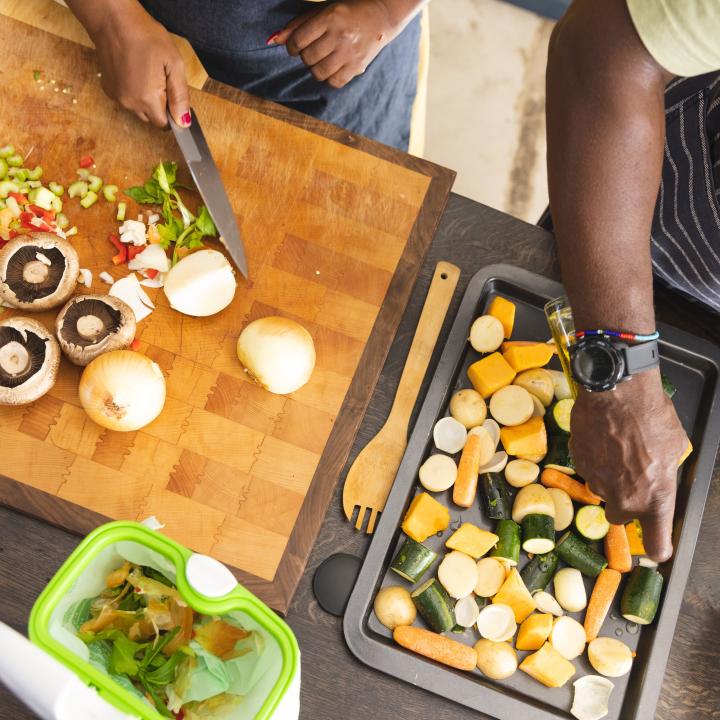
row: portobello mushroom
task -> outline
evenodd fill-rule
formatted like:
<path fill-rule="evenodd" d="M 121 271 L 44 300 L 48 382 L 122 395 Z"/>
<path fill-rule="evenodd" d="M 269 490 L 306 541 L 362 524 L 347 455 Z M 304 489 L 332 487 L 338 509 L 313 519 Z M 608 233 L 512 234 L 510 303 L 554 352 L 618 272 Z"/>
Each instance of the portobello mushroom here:
<path fill-rule="evenodd" d="M 0 405 L 22 405 L 31 403 L 47 393 L 56 382 L 60 360 L 60 348 L 54 337 L 41 323 L 29 318 L 14 317 L 0 322 Z"/>
<path fill-rule="evenodd" d="M 56 322 L 56 333 L 62 350 L 75 365 L 84 366 L 103 353 L 128 348 L 135 336 L 136 328 L 135 316 L 131 307 L 121 299 L 108 295 L 80 295 L 67 302 L 58 315 Z"/>
<path fill-rule="evenodd" d="M 53 234 L 42 232 L 19 236 L 7 243 L 0 251 L 0 301 L 9 306 L 27 311 L 38 312 L 58 307 L 69 299 L 76 286 L 79 270 L 79 261 L 77 253 L 71 244 Z"/>

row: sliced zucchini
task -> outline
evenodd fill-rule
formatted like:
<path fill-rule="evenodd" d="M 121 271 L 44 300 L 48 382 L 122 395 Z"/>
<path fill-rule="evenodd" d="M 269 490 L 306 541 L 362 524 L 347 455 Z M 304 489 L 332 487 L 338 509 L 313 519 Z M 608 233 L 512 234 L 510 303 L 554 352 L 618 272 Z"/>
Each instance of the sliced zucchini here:
<path fill-rule="evenodd" d="M 509 519 L 500 519 L 497 524 L 496 533 L 499 538 L 497 545 L 490 555 L 495 558 L 506 562 L 513 566 L 518 565 L 520 554 L 520 538 L 521 528 L 517 523 Z"/>
<path fill-rule="evenodd" d="M 632 570 L 621 599 L 621 612 L 624 618 L 640 625 L 646 625 L 652 623 L 658 610 L 663 583 L 663 577 L 655 568 L 638 565 Z"/>
<path fill-rule="evenodd" d="M 604 507 L 595 505 L 585 505 L 578 510 L 575 516 L 575 526 L 579 534 L 587 539 L 596 541 L 602 539 L 607 535 L 610 525 L 606 518 Z"/>
<path fill-rule="evenodd" d="M 412 583 L 417 583 L 436 559 L 437 553 L 424 545 L 408 537 L 405 541 L 396 555 L 390 566 L 392 570 L 405 579 Z"/>
<path fill-rule="evenodd" d="M 536 554 L 525 566 L 520 573 L 523 581 L 529 592 L 532 594 L 538 591 L 543 591 L 549 584 L 556 570 L 558 561 L 557 555 L 553 552 L 543 554 Z"/>
<path fill-rule="evenodd" d="M 549 439 L 548 452 L 545 457 L 544 464 L 545 468 L 555 469 L 568 475 L 575 475 L 575 464 L 569 449 L 569 435 L 552 435 Z"/>
<path fill-rule="evenodd" d="M 499 473 L 491 473 L 483 473 L 480 477 L 481 489 L 481 500 L 485 513 L 488 518 L 497 520 L 508 519 L 511 517 L 510 501 L 508 489 L 504 479 Z"/>
<path fill-rule="evenodd" d="M 411 597 L 420 615 L 431 629 L 438 633 L 446 632 L 452 629 L 456 624 L 452 603 L 447 593 L 437 579 L 431 578 L 411 593 Z"/>
<path fill-rule="evenodd" d="M 607 565 L 606 559 L 577 536 L 570 532 L 566 532 L 560 539 L 557 544 L 555 550 L 559 558 L 572 567 L 576 568 L 583 574 L 589 577 L 596 577 Z"/>
<path fill-rule="evenodd" d="M 527 553 L 538 554 L 543 554 L 551 552 L 555 546 L 555 540 L 554 521 L 553 517 L 543 514 L 527 514 L 522 521 L 522 532 L 523 540 L 522 547 Z"/>
<path fill-rule="evenodd" d="M 571 424 L 571 413 L 575 401 L 571 398 L 567 398 L 556 402 L 551 408 L 548 423 L 551 434 L 562 434 L 569 435 Z"/>

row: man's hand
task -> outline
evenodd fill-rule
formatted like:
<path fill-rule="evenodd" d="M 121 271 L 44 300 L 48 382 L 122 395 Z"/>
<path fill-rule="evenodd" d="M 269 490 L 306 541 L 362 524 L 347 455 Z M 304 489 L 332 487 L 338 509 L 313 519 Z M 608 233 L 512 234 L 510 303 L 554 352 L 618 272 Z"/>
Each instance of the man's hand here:
<path fill-rule="evenodd" d="M 579 474 L 593 491 L 605 499 L 607 519 L 614 524 L 621 524 L 636 518 L 642 523 L 644 544 L 649 556 L 660 563 L 672 555 L 671 534 L 677 482 L 678 463 L 688 444 L 688 439 L 678 419 L 671 401 L 663 392 L 658 369 L 637 374 L 627 381 L 620 383 L 614 391 L 590 393 L 581 389 L 572 411 L 571 450 Z"/>
<path fill-rule="evenodd" d="M 109 0 L 100 4 L 93 0 L 70 0 L 69 5 L 85 26 L 96 47 L 102 76 L 102 87 L 107 94 L 144 121 L 148 121 L 161 128 L 167 127 L 167 108 L 179 125 L 190 126 L 189 96 L 183 61 L 167 30 L 150 16 L 136 0 Z"/>
<path fill-rule="evenodd" d="M 337 88 L 343 87 L 355 77 L 362 74 L 383 48 L 398 35 L 425 2 L 417 0 L 344 0 L 329 4 L 319 11 L 314 10 L 297 17 L 282 30 L 268 38 L 268 44 L 284 44 L 290 55 L 299 56 L 310 69 L 315 78 Z"/>

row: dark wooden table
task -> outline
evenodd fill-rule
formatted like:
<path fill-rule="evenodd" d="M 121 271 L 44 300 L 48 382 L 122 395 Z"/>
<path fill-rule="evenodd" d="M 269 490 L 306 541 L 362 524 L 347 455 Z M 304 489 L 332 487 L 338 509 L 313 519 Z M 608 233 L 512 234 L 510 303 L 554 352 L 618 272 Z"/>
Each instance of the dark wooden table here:
<path fill-rule="evenodd" d="M 355 532 L 342 515 L 339 484 L 288 617 L 303 651 L 302 720 L 359 720 L 370 717 L 374 720 L 407 720 L 418 718 L 480 719 L 481 715 L 379 673 L 358 663 L 344 645 L 341 621 L 322 612 L 312 596 L 311 583 L 314 570 L 326 556 L 341 551 L 363 556 L 369 540 Z M 550 234 L 460 196 L 452 196 L 438 233 L 430 249 L 353 450 L 351 460 L 380 427 L 386 418 L 435 263 L 442 258 L 460 266 L 463 271 L 451 311 L 453 315 L 470 277 L 481 267 L 498 262 L 511 263 L 555 278 L 559 277 Z M 716 466 L 710 496 L 656 716 L 660 720 L 695 720 L 720 717 L 720 565 L 717 558 L 720 545 L 720 467 Z M 34 599 L 79 540 L 75 536 L 0 507 L 0 619 L 23 631 Z M 717 318 L 661 291 L 657 299 L 661 319 L 720 343 L 720 323 Z M 0 686 L 0 720 L 24 720 L 34 717 Z M 0 466 L 2 461 L 2 441 L 0 437 Z M 450 329 L 447 322 L 442 336 Z"/>

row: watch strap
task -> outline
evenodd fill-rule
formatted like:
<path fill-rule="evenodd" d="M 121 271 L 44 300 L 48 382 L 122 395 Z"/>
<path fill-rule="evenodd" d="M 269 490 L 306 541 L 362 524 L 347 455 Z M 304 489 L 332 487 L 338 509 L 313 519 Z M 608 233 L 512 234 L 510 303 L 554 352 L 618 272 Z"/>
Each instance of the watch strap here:
<path fill-rule="evenodd" d="M 629 345 L 624 349 L 625 363 L 625 375 L 632 375 L 658 366 L 660 361 L 659 347 L 657 340 L 653 340 L 635 345 Z"/>

